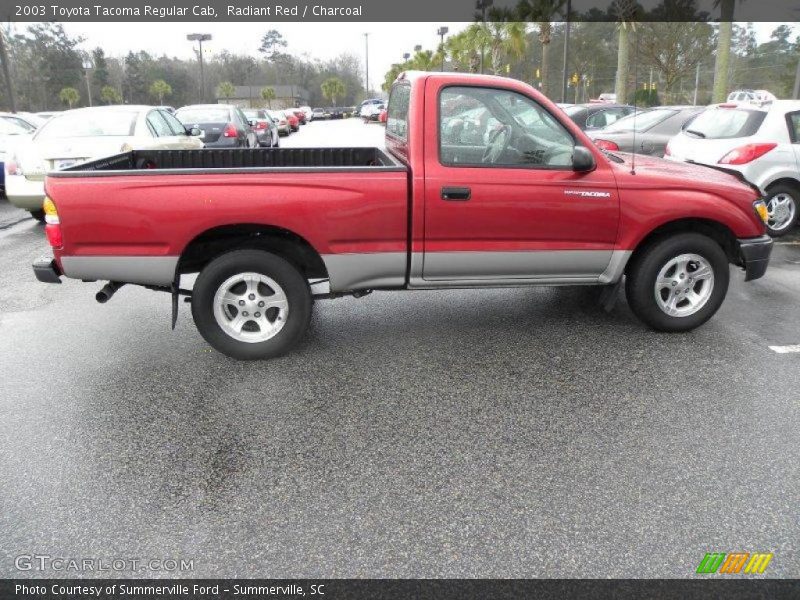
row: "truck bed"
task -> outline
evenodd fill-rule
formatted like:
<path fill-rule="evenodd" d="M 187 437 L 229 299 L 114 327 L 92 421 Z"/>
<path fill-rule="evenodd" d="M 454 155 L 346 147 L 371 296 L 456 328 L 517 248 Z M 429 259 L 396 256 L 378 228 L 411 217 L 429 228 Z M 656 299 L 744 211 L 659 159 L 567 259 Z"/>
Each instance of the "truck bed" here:
<path fill-rule="evenodd" d="M 191 174 L 205 171 L 213 173 L 267 171 L 352 171 L 359 172 L 390 171 L 402 171 L 406 168 L 389 154 L 377 148 L 363 147 L 342 148 L 207 149 L 191 150 L 136 150 L 79 164 L 61 171 L 49 173 L 49 177 L 100 176 L 160 172 Z"/>

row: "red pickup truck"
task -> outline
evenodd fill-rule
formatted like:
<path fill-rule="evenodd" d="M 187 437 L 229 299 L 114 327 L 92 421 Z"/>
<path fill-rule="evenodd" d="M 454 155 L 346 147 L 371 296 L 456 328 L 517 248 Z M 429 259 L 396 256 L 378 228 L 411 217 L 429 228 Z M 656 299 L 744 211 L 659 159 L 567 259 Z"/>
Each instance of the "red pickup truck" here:
<path fill-rule="evenodd" d="M 631 310 L 650 327 L 666 331 L 686 331 L 701 325 L 717 311 L 727 293 L 730 263 L 744 268 L 746 281 L 764 275 L 773 243 L 765 233 L 766 209 L 756 189 L 728 174 L 711 168 L 681 164 L 602 151 L 550 101 L 527 84 L 506 78 L 463 74 L 404 73 L 392 87 L 388 108 L 385 151 L 374 148 L 133 151 L 47 175 L 46 232 L 54 254 L 33 263 L 38 280 L 59 283 L 61 275 L 86 281 L 109 281 L 96 297 L 103 303 L 123 284 L 136 284 L 172 293 L 174 325 L 179 294 L 190 296 L 193 319 L 204 338 L 219 351 L 240 359 L 269 358 L 287 351 L 306 331 L 314 299 L 347 295 L 360 296 L 370 291 L 551 285 L 601 285 L 615 294 L 623 282 Z M 182 275 L 199 273 L 192 290 L 180 288 Z"/>

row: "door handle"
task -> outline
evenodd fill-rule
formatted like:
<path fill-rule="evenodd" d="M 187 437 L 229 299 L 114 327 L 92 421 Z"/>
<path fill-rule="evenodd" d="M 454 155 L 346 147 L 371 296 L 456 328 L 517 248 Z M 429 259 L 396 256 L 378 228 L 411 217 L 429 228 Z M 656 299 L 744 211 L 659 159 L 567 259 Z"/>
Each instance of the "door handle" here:
<path fill-rule="evenodd" d="M 441 190 L 441 199 L 447 201 L 466 201 L 470 199 L 471 195 L 471 189 L 466 187 L 443 187 Z"/>

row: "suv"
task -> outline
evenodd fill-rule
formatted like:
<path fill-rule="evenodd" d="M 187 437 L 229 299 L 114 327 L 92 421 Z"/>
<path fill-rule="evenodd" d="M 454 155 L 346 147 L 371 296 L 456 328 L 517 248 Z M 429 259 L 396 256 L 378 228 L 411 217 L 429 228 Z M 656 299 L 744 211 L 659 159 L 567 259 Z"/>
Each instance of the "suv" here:
<path fill-rule="evenodd" d="M 774 237 L 785 235 L 797 221 L 800 196 L 800 100 L 778 100 L 764 106 L 727 103 L 710 107 L 696 117 L 688 127 L 670 140 L 666 150 L 666 159 L 703 164 L 733 172 L 762 190 L 768 209 L 768 232 Z"/>

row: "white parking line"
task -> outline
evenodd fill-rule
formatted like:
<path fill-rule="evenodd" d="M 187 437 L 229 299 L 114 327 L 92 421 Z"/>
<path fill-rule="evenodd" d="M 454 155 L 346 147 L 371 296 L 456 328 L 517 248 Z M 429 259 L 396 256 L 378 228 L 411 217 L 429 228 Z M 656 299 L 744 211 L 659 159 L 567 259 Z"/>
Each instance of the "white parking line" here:
<path fill-rule="evenodd" d="M 800 345 L 789 345 L 785 346 L 769 346 L 770 349 L 777 353 L 800 353 Z"/>

